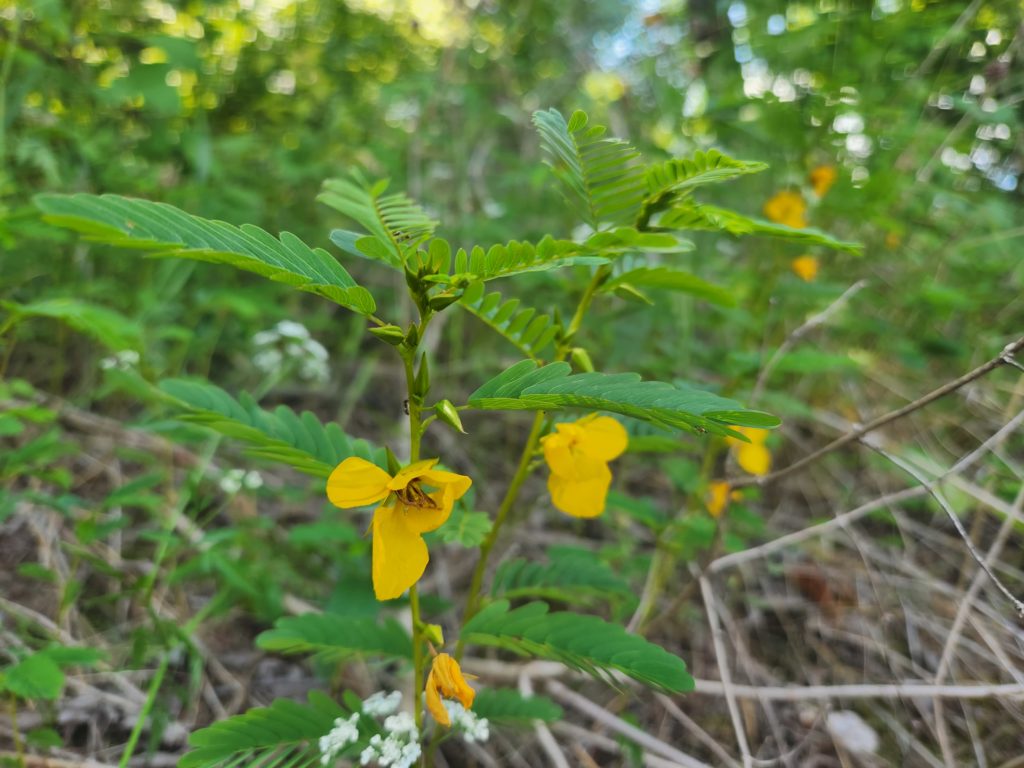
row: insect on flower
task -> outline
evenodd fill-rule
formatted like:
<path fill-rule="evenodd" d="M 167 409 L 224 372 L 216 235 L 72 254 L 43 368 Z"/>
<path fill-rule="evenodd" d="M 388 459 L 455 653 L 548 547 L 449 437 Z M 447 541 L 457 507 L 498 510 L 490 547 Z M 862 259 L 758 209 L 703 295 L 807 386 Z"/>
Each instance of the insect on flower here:
<path fill-rule="evenodd" d="M 433 468 L 440 460 L 432 459 L 416 462 L 402 469 L 393 477 L 375 464 L 357 457 L 350 457 L 339 464 L 328 478 L 326 492 L 331 503 L 344 509 L 366 506 L 383 502 L 375 511 L 372 524 L 372 576 L 375 594 L 379 601 L 397 598 L 421 578 L 429 560 L 429 552 L 421 535 L 439 528 L 448 518 L 456 500 L 463 496 L 473 483 L 469 477 Z"/>

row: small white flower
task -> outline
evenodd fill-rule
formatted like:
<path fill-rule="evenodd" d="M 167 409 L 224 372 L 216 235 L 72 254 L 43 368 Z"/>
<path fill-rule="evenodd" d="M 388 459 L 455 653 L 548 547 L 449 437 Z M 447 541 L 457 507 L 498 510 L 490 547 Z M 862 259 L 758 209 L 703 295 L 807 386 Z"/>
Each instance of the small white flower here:
<path fill-rule="evenodd" d="M 480 742 L 486 742 L 489 738 L 489 720 L 479 717 L 470 710 L 465 709 L 458 701 L 444 699 L 443 704 L 449 715 L 452 729 L 461 732 L 466 741 L 471 743 Z"/>
<path fill-rule="evenodd" d="M 418 730 L 413 717 L 409 712 L 401 712 L 394 715 L 388 716 L 384 722 L 384 729 L 394 736 L 405 735 L 409 735 L 414 739 L 418 737 Z"/>
<path fill-rule="evenodd" d="M 242 479 L 242 484 L 246 489 L 253 490 L 258 489 L 264 485 L 263 479 L 259 472 L 253 470 L 245 473 L 244 477 Z"/>
<path fill-rule="evenodd" d="M 347 720 L 339 717 L 334 722 L 334 726 L 331 731 L 319 739 L 319 747 L 321 754 L 321 764 L 326 766 L 333 762 L 336 756 L 340 752 L 350 743 L 357 741 L 359 736 L 358 725 L 359 713 L 354 713 Z"/>
<path fill-rule="evenodd" d="M 274 373 L 280 366 L 284 359 L 282 354 L 279 350 L 272 348 L 268 348 L 260 351 L 255 354 L 252 361 L 254 366 L 261 371 L 265 373 Z"/>
<path fill-rule="evenodd" d="M 310 334 L 307 328 L 303 325 L 295 321 L 287 320 L 282 320 L 276 325 L 274 330 L 281 336 L 296 339 L 310 339 Z"/>
<path fill-rule="evenodd" d="M 234 469 L 223 473 L 219 481 L 219 486 L 223 492 L 229 495 L 233 495 L 237 493 L 241 490 L 245 473 L 244 470 Z"/>
<path fill-rule="evenodd" d="M 105 370 L 115 369 L 125 371 L 131 370 L 137 366 L 140 361 L 139 352 L 129 349 L 117 352 L 115 355 L 103 358 L 100 362 L 100 367 Z"/>
<path fill-rule="evenodd" d="M 364 701 L 362 707 L 362 713 L 372 717 L 379 717 L 393 714 L 398 708 L 400 704 L 402 696 L 401 691 L 393 691 L 389 693 L 377 692 L 373 694 Z"/>

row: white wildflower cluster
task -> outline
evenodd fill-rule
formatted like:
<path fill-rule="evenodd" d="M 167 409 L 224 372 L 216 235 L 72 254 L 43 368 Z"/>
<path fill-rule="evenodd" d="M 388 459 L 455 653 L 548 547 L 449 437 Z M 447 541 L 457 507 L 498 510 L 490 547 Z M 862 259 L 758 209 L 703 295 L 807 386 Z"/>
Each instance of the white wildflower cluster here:
<path fill-rule="evenodd" d="M 412 715 L 406 712 L 401 712 L 387 717 L 384 722 L 385 736 L 378 734 L 371 737 L 368 747 L 363 750 L 360 757 L 360 762 L 364 767 L 374 761 L 382 768 L 410 768 L 421 757 L 421 747 L 419 741 L 419 732 Z"/>
<path fill-rule="evenodd" d="M 219 481 L 219 486 L 224 493 L 231 495 L 238 493 L 243 487 L 248 490 L 254 490 L 263 486 L 264 482 L 262 476 L 257 472 L 253 470 L 248 471 L 240 469 L 232 469 L 223 473 Z"/>
<path fill-rule="evenodd" d="M 342 751 L 348 744 L 357 741 L 359 736 L 358 725 L 360 713 L 355 713 L 347 719 L 338 717 L 334 722 L 334 726 L 331 731 L 319 739 L 319 747 L 321 754 L 321 765 L 327 766 L 333 763 L 338 753 Z"/>
<path fill-rule="evenodd" d="M 465 709 L 458 701 L 444 699 L 443 704 L 449 716 L 452 729 L 461 732 L 465 740 L 470 743 L 485 742 L 489 739 L 490 734 L 489 727 L 489 720 L 479 717 L 470 710 Z"/>
<path fill-rule="evenodd" d="M 256 333 L 252 339 L 255 350 L 252 360 L 255 367 L 266 374 L 276 373 L 284 366 L 293 366 L 301 379 L 322 383 L 328 380 L 328 352 L 322 344 L 312 338 L 307 328 L 300 323 L 284 319 L 271 329 Z"/>
<path fill-rule="evenodd" d="M 382 717 L 390 715 L 396 712 L 400 704 L 402 696 L 401 692 L 397 691 L 393 691 L 389 693 L 376 692 L 362 702 L 362 713 L 371 717 Z"/>
<path fill-rule="evenodd" d="M 128 349 L 117 352 L 115 355 L 101 359 L 100 366 L 103 370 L 118 369 L 116 370 L 126 371 L 134 369 L 140 363 L 140 356 L 138 352 L 134 350 Z"/>

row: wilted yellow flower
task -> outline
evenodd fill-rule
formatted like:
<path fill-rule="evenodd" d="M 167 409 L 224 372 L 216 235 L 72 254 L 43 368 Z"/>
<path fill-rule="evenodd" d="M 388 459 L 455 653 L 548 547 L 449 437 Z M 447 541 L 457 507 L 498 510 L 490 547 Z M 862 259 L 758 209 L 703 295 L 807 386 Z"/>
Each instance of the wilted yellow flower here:
<path fill-rule="evenodd" d="M 742 427 L 738 427 L 734 429 L 748 438 L 751 442 L 745 442 L 736 438 L 730 437 L 725 438 L 730 445 L 738 465 L 748 473 L 758 476 L 766 475 L 769 471 L 771 466 L 771 455 L 767 448 L 764 444 L 769 434 L 768 430 Z"/>
<path fill-rule="evenodd" d="M 467 682 L 458 663 L 448 653 L 440 653 L 434 658 L 425 686 L 427 709 L 438 723 L 444 726 L 450 726 L 450 717 L 443 704 L 442 698 L 455 699 L 467 710 L 471 708 L 475 697 L 475 691 Z"/>
<path fill-rule="evenodd" d="M 556 431 L 544 437 L 542 443 L 545 459 L 551 471 L 548 482 L 548 487 L 555 507 L 572 516 L 586 518 L 598 516 L 604 511 L 607 493 L 611 482 L 611 472 L 607 463 L 623 454 L 628 444 L 628 434 L 615 418 L 591 414 L 575 422 L 555 424 Z"/>
<path fill-rule="evenodd" d="M 810 171 L 809 176 L 809 181 L 815 193 L 819 198 L 824 196 L 829 190 L 835 182 L 837 178 L 837 172 L 834 166 L 830 165 L 819 165 Z"/>
<path fill-rule="evenodd" d="M 379 601 L 397 598 L 420 579 L 429 560 L 428 550 L 421 534 L 437 529 L 447 520 L 457 499 L 464 495 L 473 482 L 469 477 L 433 468 L 439 459 L 419 461 L 404 468 L 394 477 L 370 462 L 357 457 L 350 457 L 339 464 L 327 480 L 327 495 L 331 503 L 341 508 L 361 507 L 384 501 L 376 510 L 373 518 L 372 577 L 375 594 Z"/>
<path fill-rule="evenodd" d="M 791 191 L 780 191 L 771 197 L 766 203 L 763 210 L 767 218 L 774 222 L 798 229 L 808 227 L 805 215 L 807 207 L 803 198 L 799 193 Z"/>
<path fill-rule="evenodd" d="M 804 255 L 794 259 L 791 263 L 791 267 L 794 273 L 806 282 L 812 282 L 816 277 L 819 270 L 819 263 L 816 257 L 809 255 Z"/>

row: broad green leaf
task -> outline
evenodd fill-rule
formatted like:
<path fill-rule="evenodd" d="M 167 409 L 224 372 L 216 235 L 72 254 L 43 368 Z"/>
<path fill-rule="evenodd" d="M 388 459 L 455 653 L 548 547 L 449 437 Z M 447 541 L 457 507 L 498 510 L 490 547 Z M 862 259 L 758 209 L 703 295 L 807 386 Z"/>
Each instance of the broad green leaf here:
<path fill-rule="evenodd" d="M 59 697 L 64 686 L 65 676 L 57 662 L 44 652 L 30 655 L 18 663 L 4 670 L 0 687 L 24 699 L 42 699 L 53 700 Z"/>
<path fill-rule="evenodd" d="M 744 409 L 738 402 L 692 388 L 655 381 L 641 381 L 639 374 L 584 373 L 571 375 L 571 367 L 563 361 L 538 368 L 532 361 L 526 360 L 518 363 L 484 384 L 469 396 L 469 405 L 482 410 L 557 410 L 568 408 L 608 411 L 636 418 L 662 426 L 724 435 L 735 434 L 728 426 L 771 428 L 778 426 L 779 419 L 765 412 Z"/>
<path fill-rule="evenodd" d="M 353 656 L 364 656 L 412 659 L 412 647 L 410 637 L 403 627 L 391 618 L 379 624 L 374 618 L 358 618 L 329 614 L 306 614 L 299 616 L 290 616 L 278 619 L 273 628 L 260 634 L 256 641 L 258 646 L 266 650 L 283 653 L 314 653 L 336 661 Z"/>
<path fill-rule="evenodd" d="M 332 230 L 331 237 L 333 242 L 348 253 L 356 252 L 399 269 L 405 264 L 406 255 L 431 237 L 438 223 L 430 218 L 421 207 L 405 195 L 400 193 L 385 195 L 388 182 L 384 180 L 370 186 L 358 173 L 349 178 L 330 179 L 324 182 L 323 189 L 317 200 L 347 216 L 361 225 L 372 237 L 352 240 L 352 233 L 341 230 Z"/>
<path fill-rule="evenodd" d="M 500 292 L 485 293 L 483 282 L 475 282 L 467 289 L 458 303 L 464 308 L 498 333 L 523 353 L 532 359 L 539 359 L 546 349 L 564 332 L 560 324 L 554 321 L 547 314 L 538 314 L 533 308 L 521 308 L 519 299 L 510 299 L 504 302 Z"/>
<path fill-rule="evenodd" d="M 321 756 L 317 743 L 319 738 L 332 730 L 335 719 L 349 715 L 346 710 L 320 692 L 314 691 L 309 694 L 308 705 L 288 699 L 276 699 L 270 706 L 251 709 L 243 714 L 234 716 L 192 733 L 189 740 L 192 750 L 183 756 L 178 764 L 178 768 L 239 768 L 258 765 L 267 768 L 310 768 L 320 765 Z"/>
<path fill-rule="evenodd" d="M 75 330 L 90 336 L 112 351 L 133 350 L 142 350 L 142 342 L 140 328 L 136 323 L 118 312 L 73 298 L 55 298 L 37 301 L 27 304 L 21 304 L 10 301 L 0 302 L 0 307 L 13 315 L 16 320 L 32 318 L 47 318 L 59 320 Z"/>
<path fill-rule="evenodd" d="M 735 301 L 732 295 L 724 289 L 687 272 L 665 267 L 638 268 L 612 278 L 602 286 L 603 290 L 610 291 L 621 285 L 629 285 L 661 289 L 690 294 L 722 306 L 733 306 Z"/>
<path fill-rule="evenodd" d="M 542 602 L 533 602 L 511 610 L 507 600 L 499 600 L 487 606 L 468 621 L 462 631 L 462 639 L 471 644 L 498 647 L 526 656 L 555 660 L 601 679 L 611 681 L 611 671 L 618 671 L 650 687 L 677 693 L 693 689 L 693 681 L 682 660 L 654 644 L 598 617 L 567 612 L 550 613 L 548 605 Z"/>
<path fill-rule="evenodd" d="M 700 230 L 723 231 L 736 235 L 765 235 L 782 238 L 805 245 L 817 245 L 859 255 L 863 247 L 857 243 L 837 240 L 826 233 L 812 228 L 798 229 L 760 219 L 745 216 L 734 211 L 710 205 L 700 204 L 687 199 L 664 213 L 656 222 L 657 227 L 672 230 Z"/>
<path fill-rule="evenodd" d="M 540 135 L 542 147 L 547 156 L 547 162 L 563 185 L 563 194 L 580 216 L 595 230 L 607 225 L 635 223 L 647 190 L 645 177 L 639 154 L 627 141 L 604 137 L 605 128 L 601 126 L 588 126 L 588 116 L 581 111 L 574 112 L 568 123 L 556 109 L 533 113 L 533 122 Z"/>
<path fill-rule="evenodd" d="M 170 379 L 160 383 L 159 388 L 184 412 L 178 417 L 182 420 L 202 425 L 224 435 L 246 443 L 248 454 L 281 462 L 309 474 L 326 477 L 345 458 L 356 456 L 386 467 L 383 451 L 364 440 L 351 438 L 335 423 L 324 425 L 310 411 L 299 414 L 284 406 L 279 406 L 272 411 L 263 410 L 249 395 L 242 393 L 237 400 L 220 388 L 205 382 Z"/>
<path fill-rule="evenodd" d="M 278 238 L 248 223 L 239 227 L 224 222 L 204 219 L 166 204 L 112 195 L 99 196 L 86 194 L 65 195 L 43 194 L 34 198 L 46 221 L 82 233 L 87 239 L 120 247 L 141 249 L 156 257 L 177 257 L 231 265 L 324 297 L 358 313 L 368 315 L 375 311 L 375 303 L 369 292 L 357 284 L 337 260 L 321 248 L 311 248 L 290 232 L 282 232 Z"/>
<path fill-rule="evenodd" d="M 479 717 L 485 718 L 493 724 L 523 727 L 530 727 L 536 719 L 550 724 L 563 718 L 564 712 L 558 704 L 545 696 L 537 695 L 526 697 L 514 690 L 505 688 L 483 688 L 478 690 L 473 703 L 473 712 Z"/>

